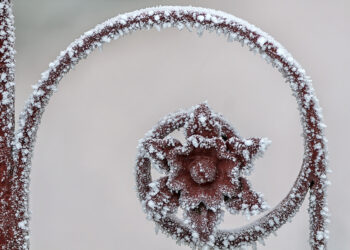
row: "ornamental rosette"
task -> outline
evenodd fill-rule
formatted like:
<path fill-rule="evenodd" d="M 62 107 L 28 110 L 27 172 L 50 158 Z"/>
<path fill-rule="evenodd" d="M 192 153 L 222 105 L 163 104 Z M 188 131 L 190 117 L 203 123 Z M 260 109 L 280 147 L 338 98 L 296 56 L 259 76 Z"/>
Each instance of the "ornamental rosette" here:
<path fill-rule="evenodd" d="M 155 181 L 150 181 L 147 190 L 141 191 L 140 198 L 149 217 L 157 222 L 169 215 L 174 215 L 179 207 L 184 210 L 184 218 L 183 223 L 192 230 L 192 237 L 198 239 L 203 245 L 214 241 L 216 229 L 222 218 L 224 208 L 232 214 L 240 213 L 247 216 L 256 215 L 266 210 L 267 206 L 261 194 L 254 191 L 246 177 L 252 171 L 254 158 L 260 157 L 271 142 L 265 138 L 253 138 L 243 139 L 222 116 L 213 112 L 205 102 L 194 107 L 189 111 L 166 117 L 140 141 L 139 152 L 141 157 L 150 161 L 152 166 L 165 175 L 165 176 Z M 171 135 L 174 130 L 183 128 L 186 141 L 182 142 Z M 150 178 L 146 173 L 145 179 Z M 142 160 L 137 166 L 142 165 Z"/>

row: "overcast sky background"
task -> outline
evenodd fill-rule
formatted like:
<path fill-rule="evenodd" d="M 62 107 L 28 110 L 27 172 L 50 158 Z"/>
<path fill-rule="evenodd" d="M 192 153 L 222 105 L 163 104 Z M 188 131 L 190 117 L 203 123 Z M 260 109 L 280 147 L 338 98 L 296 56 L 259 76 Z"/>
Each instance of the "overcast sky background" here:
<path fill-rule="evenodd" d="M 137 141 L 164 115 L 182 108 L 188 108 L 207 99 L 214 110 L 223 114 L 244 137 L 258 136 L 271 138 L 272 142 L 264 157 L 255 162 L 255 170 L 249 178 L 255 190 L 263 192 L 270 207 L 276 206 L 289 191 L 299 171 L 303 152 L 302 133 L 295 101 L 279 73 L 261 59 L 236 43 L 227 43 L 225 38 L 206 33 L 200 38 L 194 33 L 170 29 L 163 31 L 141 31 L 105 46 L 102 51 L 97 50 L 65 77 L 45 112 L 39 132 L 33 162 L 31 192 L 32 227 L 31 238 L 32 250 L 147 249 L 151 250 L 174 249 L 189 249 L 185 246 L 177 246 L 175 242 L 161 234 L 155 235 L 153 222 L 147 221 L 136 196 L 133 172 Z M 120 13 L 155 5 L 192 5 L 218 9 L 242 18 L 266 31 L 286 47 L 310 75 L 324 111 L 330 155 L 330 165 L 334 173 L 330 175 L 329 204 L 332 218 L 329 249 L 345 250 L 350 248 L 349 230 L 350 214 L 350 201 L 348 192 L 350 124 L 349 107 L 349 45 L 350 1 L 303 0 L 287 1 L 266 0 L 178 1 L 44 0 L 15 0 L 17 65 L 17 115 L 31 91 L 31 87 L 52 60 L 76 38 L 97 24 Z M 270 236 L 262 249 L 285 250 L 308 249 L 308 227 L 307 200 L 293 221 L 278 231 L 278 237 Z M 227 214 L 221 228 L 236 228 L 248 222 L 239 216 L 231 216 Z"/>

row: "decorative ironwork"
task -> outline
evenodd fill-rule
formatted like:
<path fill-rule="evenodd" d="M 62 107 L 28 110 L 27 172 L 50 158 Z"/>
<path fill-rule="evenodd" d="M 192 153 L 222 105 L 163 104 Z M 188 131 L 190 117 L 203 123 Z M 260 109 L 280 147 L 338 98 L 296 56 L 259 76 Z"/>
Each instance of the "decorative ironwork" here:
<path fill-rule="evenodd" d="M 222 249 L 251 244 L 267 236 L 293 217 L 301 205 L 308 191 L 310 191 L 310 242 L 312 249 L 327 249 L 327 219 L 328 213 L 326 198 L 327 177 L 327 158 L 326 141 L 324 135 L 321 111 L 309 78 L 301 67 L 283 47 L 266 33 L 242 20 L 226 13 L 203 8 L 183 7 L 157 7 L 140 10 L 115 17 L 87 32 L 68 46 L 57 58 L 42 75 L 33 92 L 20 115 L 19 128 L 15 131 L 14 120 L 14 101 L 15 97 L 14 86 L 14 25 L 11 0 L 0 0 L 0 49 L 0 184 L 0 246 L 4 249 L 29 249 L 29 217 L 28 204 L 31 161 L 35 141 L 41 118 L 48 103 L 63 76 L 73 68 L 81 59 L 85 58 L 95 49 L 106 43 L 138 30 L 154 28 L 160 29 L 170 27 L 194 29 L 200 34 L 205 30 L 215 31 L 226 36 L 229 41 L 239 41 L 253 51 L 261 53 L 262 57 L 280 71 L 289 84 L 298 103 L 303 129 L 305 147 L 303 163 L 298 177 L 291 190 L 278 206 L 260 219 L 238 230 L 230 231 L 215 230 L 215 240 L 207 239 L 212 233 L 214 227 L 201 227 L 202 218 L 209 218 L 207 225 L 217 221 L 219 214 L 207 209 L 210 199 L 202 200 L 197 207 L 192 207 L 188 211 L 190 222 L 201 234 L 195 237 L 192 228 L 179 222 L 176 218 L 165 216 L 156 221 L 160 228 L 180 241 L 195 246 L 204 242 L 211 242 L 214 246 Z M 151 181 L 149 168 L 151 164 L 149 159 L 141 157 L 137 164 L 137 182 L 140 200 L 149 202 L 153 199 L 148 198 Z M 201 174 L 200 165 L 214 166 L 215 157 L 197 160 L 191 165 L 186 165 L 190 170 L 191 178 L 199 185 L 215 181 L 219 167 L 215 171 L 210 167 L 206 167 L 207 176 Z M 217 186 L 224 195 L 224 203 L 229 207 L 250 212 L 264 209 L 263 203 L 258 194 L 252 191 L 250 195 L 258 208 L 245 208 L 239 203 L 251 199 L 247 196 L 237 199 L 237 203 L 230 205 L 230 200 L 238 191 L 233 194 L 226 190 L 222 184 Z M 184 181 L 178 188 L 179 198 L 172 196 L 174 200 L 169 201 L 170 209 L 175 209 L 177 200 L 181 204 L 181 195 L 187 187 Z M 171 124 L 156 133 L 159 139 L 163 139 L 176 124 Z M 172 194 L 172 189 L 165 185 L 165 179 L 158 183 L 166 195 Z M 180 124 L 184 122 L 183 113 L 171 117 Z M 238 185 L 247 186 L 244 177 L 236 177 Z M 231 145 L 235 151 L 239 160 L 239 152 Z M 213 155 L 219 152 L 213 150 Z M 243 155 L 242 161 L 247 161 Z"/>

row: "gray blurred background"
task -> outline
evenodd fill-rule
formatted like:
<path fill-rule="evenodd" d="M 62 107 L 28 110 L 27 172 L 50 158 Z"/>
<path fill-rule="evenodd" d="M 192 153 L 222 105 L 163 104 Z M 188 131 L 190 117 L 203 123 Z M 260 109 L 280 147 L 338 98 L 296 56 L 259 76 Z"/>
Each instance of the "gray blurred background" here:
<path fill-rule="evenodd" d="M 261 59 L 236 43 L 227 43 L 225 38 L 206 32 L 201 39 L 194 33 L 169 29 L 164 31 L 142 31 L 107 45 L 82 62 L 62 80 L 59 90 L 53 97 L 44 115 L 38 136 L 33 163 L 31 191 L 31 240 L 33 250 L 152 249 L 189 249 L 162 235 L 155 235 L 153 222 L 147 221 L 136 196 L 133 172 L 137 141 L 164 115 L 182 108 L 188 108 L 206 99 L 214 110 L 223 114 L 240 132 L 243 137 L 262 136 L 270 138 L 273 142 L 263 158 L 256 161 L 254 172 L 249 178 L 257 191 L 263 192 L 271 208 L 278 204 L 290 189 L 300 168 L 303 152 L 300 123 L 295 101 L 279 73 Z M 343 250 L 350 249 L 349 225 L 350 219 L 350 205 L 348 176 L 350 172 L 348 161 L 350 88 L 348 84 L 350 1 L 302 0 L 287 1 L 257 0 L 186 1 L 124 0 L 16 0 L 15 6 L 17 41 L 17 115 L 31 91 L 31 86 L 40 78 L 40 74 L 68 44 L 85 31 L 117 14 L 155 5 L 192 5 L 219 9 L 240 17 L 268 32 L 286 47 L 311 76 L 324 113 L 329 143 L 330 166 L 334 172 L 330 175 L 329 206 L 332 215 L 330 249 Z M 278 237 L 271 236 L 262 249 L 308 249 L 308 228 L 307 201 L 293 220 L 278 231 Z M 247 223 L 247 219 L 227 214 L 221 228 L 235 228 Z"/>

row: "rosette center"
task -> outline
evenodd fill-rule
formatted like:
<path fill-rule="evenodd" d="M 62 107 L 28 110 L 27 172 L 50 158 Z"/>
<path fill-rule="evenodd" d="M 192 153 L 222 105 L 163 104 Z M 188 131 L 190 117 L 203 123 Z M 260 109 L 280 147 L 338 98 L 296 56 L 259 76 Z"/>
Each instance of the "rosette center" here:
<path fill-rule="evenodd" d="M 214 159 L 207 157 L 203 157 L 194 160 L 190 163 L 189 168 L 192 179 L 199 184 L 203 184 L 211 182 L 215 180 L 217 171 L 216 166 Z"/>

